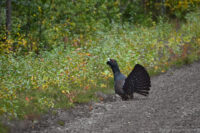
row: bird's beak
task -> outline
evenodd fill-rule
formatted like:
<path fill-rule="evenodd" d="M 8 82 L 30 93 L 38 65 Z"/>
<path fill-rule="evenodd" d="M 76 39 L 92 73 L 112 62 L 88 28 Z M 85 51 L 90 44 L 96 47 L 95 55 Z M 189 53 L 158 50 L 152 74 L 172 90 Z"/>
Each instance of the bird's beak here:
<path fill-rule="evenodd" d="M 110 58 L 107 58 L 107 65 L 110 65 Z"/>

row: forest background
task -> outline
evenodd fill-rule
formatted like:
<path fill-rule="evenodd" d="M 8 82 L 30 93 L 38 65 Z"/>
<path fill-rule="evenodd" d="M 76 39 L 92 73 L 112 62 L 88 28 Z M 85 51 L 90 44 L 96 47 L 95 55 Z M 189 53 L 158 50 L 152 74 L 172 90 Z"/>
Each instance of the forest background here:
<path fill-rule="evenodd" d="M 0 106 L 0 112 L 1 118 L 6 118 L 11 119 L 15 118 L 26 119 L 31 115 L 44 113 L 52 108 L 65 108 L 73 106 L 78 103 L 101 100 L 103 99 L 97 96 L 95 92 L 114 93 L 112 73 L 106 64 L 106 59 L 110 57 L 117 59 L 122 72 L 127 75 L 133 68 L 137 62 L 145 66 L 151 75 L 159 73 L 163 73 L 172 66 L 177 65 L 187 64 L 199 59 L 200 53 L 200 0 L 39 0 L 35 1 L 27 0 L 0 0 Z"/>

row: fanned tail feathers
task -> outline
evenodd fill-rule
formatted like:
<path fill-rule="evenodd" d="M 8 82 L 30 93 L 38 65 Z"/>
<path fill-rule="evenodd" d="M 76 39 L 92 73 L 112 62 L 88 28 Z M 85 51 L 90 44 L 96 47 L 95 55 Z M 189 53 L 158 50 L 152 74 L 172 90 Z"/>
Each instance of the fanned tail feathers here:
<path fill-rule="evenodd" d="M 125 81 L 125 83 L 123 87 L 124 91 L 128 94 L 132 94 L 133 92 L 146 96 L 150 93 L 149 92 L 151 86 L 150 77 L 148 73 L 144 67 L 138 64 L 136 64 L 133 70 L 128 76 Z"/>

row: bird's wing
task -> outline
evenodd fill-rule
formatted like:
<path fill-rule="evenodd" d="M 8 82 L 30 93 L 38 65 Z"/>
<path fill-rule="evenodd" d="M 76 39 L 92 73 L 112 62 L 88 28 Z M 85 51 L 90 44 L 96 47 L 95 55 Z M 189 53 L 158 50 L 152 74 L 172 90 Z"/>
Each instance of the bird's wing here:
<path fill-rule="evenodd" d="M 122 89 L 125 81 L 125 79 L 121 79 L 123 80 L 119 80 L 115 81 L 114 87 L 115 89 L 115 93 L 116 93 L 121 96 L 124 95 L 124 90 Z"/>
<path fill-rule="evenodd" d="M 125 80 L 125 82 L 123 88 L 123 89 L 125 93 L 130 95 L 131 94 L 135 92 L 136 93 L 138 93 L 142 95 L 146 96 L 150 93 L 149 92 L 151 86 L 150 77 L 148 73 L 144 67 L 138 64 L 137 63 L 132 71 Z"/>

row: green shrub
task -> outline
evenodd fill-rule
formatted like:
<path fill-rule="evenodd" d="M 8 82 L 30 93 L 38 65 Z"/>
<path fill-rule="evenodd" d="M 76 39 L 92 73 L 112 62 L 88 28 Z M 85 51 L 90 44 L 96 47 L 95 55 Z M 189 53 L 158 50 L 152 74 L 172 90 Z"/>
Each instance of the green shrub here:
<path fill-rule="evenodd" d="M 176 61 L 182 60 L 186 63 L 198 59 L 200 51 L 200 25 L 196 22 L 200 21 L 200 17 L 195 13 L 191 13 L 188 18 L 188 23 L 184 24 L 179 31 L 176 31 L 171 24 L 165 23 L 161 18 L 159 24 L 151 27 L 136 26 L 128 24 L 120 25 L 115 23 L 110 31 L 96 31 L 95 34 L 86 40 L 82 46 L 78 47 L 67 45 L 65 50 L 63 45 L 55 48 L 49 52 L 47 51 L 37 55 L 34 53 L 30 53 L 25 56 L 15 56 L 15 54 L 7 54 L 0 57 L 0 114 L 10 117 L 26 117 L 27 114 L 34 113 L 40 113 L 52 108 L 67 107 L 72 106 L 76 103 L 86 102 L 90 100 L 95 100 L 99 99 L 95 95 L 95 91 L 102 91 L 108 93 L 112 92 L 113 84 L 112 73 L 106 63 L 107 58 L 114 58 L 118 60 L 122 72 L 127 75 L 133 68 L 133 67 L 137 62 L 145 66 L 149 71 L 152 74 L 159 72 L 165 72 L 169 66 L 173 64 Z"/>

